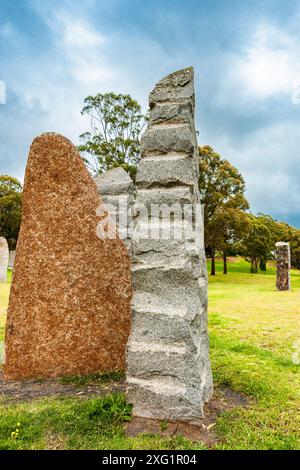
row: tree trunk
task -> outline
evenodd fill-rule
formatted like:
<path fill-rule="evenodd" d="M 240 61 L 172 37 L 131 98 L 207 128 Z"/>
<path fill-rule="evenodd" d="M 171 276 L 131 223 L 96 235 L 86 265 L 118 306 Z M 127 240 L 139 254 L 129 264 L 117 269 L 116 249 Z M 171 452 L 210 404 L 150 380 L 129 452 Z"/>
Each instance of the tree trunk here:
<path fill-rule="evenodd" d="M 215 261 L 215 250 L 212 250 L 211 263 L 211 275 L 215 275 L 216 274 Z"/>
<path fill-rule="evenodd" d="M 266 264 L 266 259 L 265 257 L 261 257 L 259 263 L 259 267 L 262 272 L 266 272 L 267 271 Z"/>
<path fill-rule="evenodd" d="M 256 258 L 252 258 L 251 260 L 251 264 L 250 273 L 254 273 L 254 274 L 258 272 L 258 259 Z"/>
<path fill-rule="evenodd" d="M 223 274 L 226 275 L 227 273 L 227 258 L 225 250 L 223 253 Z"/>

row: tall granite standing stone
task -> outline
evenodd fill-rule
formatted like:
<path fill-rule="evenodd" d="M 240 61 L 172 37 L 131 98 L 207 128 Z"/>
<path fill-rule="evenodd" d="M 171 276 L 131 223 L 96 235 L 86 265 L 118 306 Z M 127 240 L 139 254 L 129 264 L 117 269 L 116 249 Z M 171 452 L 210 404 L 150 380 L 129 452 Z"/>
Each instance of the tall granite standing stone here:
<path fill-rule="evenodd" d="M 25 178 L 21 229 L 19 236 L 7 319 L 4 374 L 6 379 L 17 379 L 93 373 L 101 371 L 121 370 L 125 368 L 125 351 L 130 328 L 131 281 L 130 262 L 126 247 L 120 239 L 99 239 L 98 232 L 100 199 L 96 186 L 76 149 L 70 141 L 58 134 L 45 134 L 35 139 L 31 147 Z"/>
<path fill-rule="evenodd" d="M 9 257 L 9 250 L 7 242 L 5 238 L 4 237 L 0 237 L 0 282 L 6 282 L 7 280 L 7 273 Z"/>
<path fill-rule="evenodd" d="M 96 185 L 103 202 L 107 207 L 109 213 L 117 227 L 119 236 L 124 242 L 130 254 L 131 247 L 132 215 L 131 214 L 134 202 L 134 187 L 132 179 L 126 171 L 123 168 L 119 167 L 108 171 L 102 175 L 95 178 Z"/>
<path fill-rule="evenodd" d="M 204 250 L 202 217 L 198 187 L 199 157 L 194 121 L 194 76 L 192 67 L 174 73 L 161 80 L 150 94 L 150 119 L 149 126 L 142 139 L 141 150 L 142 159 L 138 169 L 136 182 L 137 188 L 135 209 L 137 218 L 132 244 L 132 271 L 133 279 L 132 328 L 127 350 L 127 396 L 133 407 L 134 416 L 181 421 L 198 424 L 203 416 L 203 404 L 211 398 L 213 387 L 209 355 L 209 345 L 207 327 L 207 277 Z M 174 237 L 153 236 L 152 230 L 160 223 L 162 229 L 171 222 Z M 178 236 L 183 221 L 174 216 L 178 204 L 182 211 L 187 208 L 182 237 Z M 148 218 L 150 209 L 158 205 L 163 210 L 155 217 L 151 211 L 150 224 Z M 166 207 L 173 207 L 168 217 L 161 217 Z"/>
<path fill-rule="evenodd" d="M 276 248 L 277 272 L 276 280 L 276 284 L 277 290 L 281 291 L 285 291 L 290 290 L 290 247 L 289 243 L 283 242 L 279 242 L 275 244 Z"/>

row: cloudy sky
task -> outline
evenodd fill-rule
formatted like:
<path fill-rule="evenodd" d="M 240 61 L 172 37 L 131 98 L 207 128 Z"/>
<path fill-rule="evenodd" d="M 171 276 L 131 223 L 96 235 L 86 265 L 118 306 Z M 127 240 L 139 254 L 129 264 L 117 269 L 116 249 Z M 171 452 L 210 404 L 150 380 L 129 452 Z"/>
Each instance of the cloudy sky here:
<path fill-rule="evenodd" d="M 99 92 L 113 91 L 132 94 L 146 109 L 149 92 L 160 78 L 177 69 L 193 65 L 196 73 L 197 107 L 197 124 L 200 145 L 208 144 L 240 169 L 246 181 L 247 193 L 253 212 L 264 212 L 300 226 L 300 1 L 290 0 L 181 0 L 0 0 L 0 103 L 3 98 L 4 82 L 6 87 L 6 103 L 0 105 L 0 174 L 10 174 L 23 179 L 29 145 L 35 136 L 48 130 L 62 133 L 78 144 L 78 135 L 88 129 L 88 123 L 80 114 L 84 97 Z"/>

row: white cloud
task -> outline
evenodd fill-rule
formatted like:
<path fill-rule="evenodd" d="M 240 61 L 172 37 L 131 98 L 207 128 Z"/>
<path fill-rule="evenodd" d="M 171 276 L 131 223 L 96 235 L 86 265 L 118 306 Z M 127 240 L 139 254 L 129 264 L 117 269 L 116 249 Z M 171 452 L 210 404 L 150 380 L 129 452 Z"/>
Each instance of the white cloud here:
<path fill-rule="evenodd" d="M 206 141 L 211 143 L 221 155 L 229 160 L 240 170 L 246 181 L 247 194 L 252 211 L 270 213 L 282 219 L 299 215 L 300 199 L 300 168 L 297 164 L 300 144 L 299 130 L 300 106 L 295 103 L 299 101 L 300 67 L 299 57 L 300 51 L 300 35 L 293 35 L 287 30 L 277 28 L 269 24 L 263 23 L 258 26 L 246 44 L 241 45 L 240 49 L 234 53 L 230 52 L 224 59 L 224 75 L 217 88 L 213 100 L 215 114 L 219 111 L 224 118 L 224 123 L 219 120 L 218 124 L 225 127 L 217 131 L 213 126 L 209 131 Z"/>
<path fill-rule="evenodd" d="M 60 14 L 58 13 L 55 18 L 63 24 L 64 39 L 66 46 L 75 47 L 79 48 L 81 50 L 87 47 L 95 47 L 100 45 L 106 42 L 106 38 L 98 32 L 92 30 L 91 25 L 85 21 L 79 20 L 73 17 L 70 17 L 65 14 Z"/>
<path fill-rule="evenodd" d="M 267 23 L 262 23 L 257 26 L 247 44 L 242 46 L 236 54 L 228 54 L 226 70 L 219 91 L 216 96 L 216 100 L 220 105 L 228 104 L 232 94 L 238 95 L 242 103 L 255 99 L 262 100 L 282 95 L 286 95 L 291 102 L 294 91 L 299 88 L 300 82 L 300 64 L 299 60 L 300 50 L 300 41 L 299 37 L 279 29 L 272 25 Z"/>
<path fill-rule="evenodd" d="M 239 62 L 237 70 L 237 78 L 243 82 L 245 87 L 250 94 L 254 94 L 260 98 L 266 98 L 276 94 L 291 93 L 295 85 L 300 80 L 300 75 L 299 52 L 300 52 L 299 41 L 287 34 L 285 34 L 272 26 L 265 24 L 259 26 L 255 32 L 250 45 L 245 52 L 245 56 Z"/>
<path fill-rule="evenodd" d="M 148 94 L 155 82 L 168 72 L 195 63 L 198 83 L 205 76 L 211 87 L 203 80 L 196 103 L 201 117 L 199 124 L 201 140 L 206 131 L 205 143 L 210 143 L 226 158 L 238 167 L 246 179 L 247 194 L 253 210 L 276 214 L 298 214 L 300 205 L 300 170 L 295 163 L 298 157 L 299 141 L 299 126 L 296 115 L 300 107 L 292 104 L 291 99 L 294 84 L 300 79 L 299 47 L 300 41 L 287 32 L 264 23 L 258 26 L 245 46 L 242 42 L 238 51 L 230 49 L 225 53 L 203 54 L 192 43 L 187 47 L 181 44 L 176 51 L 165 47 L 159 36 L 144 34 L 138 28 L 130 31 L 118 27 L 105 30 L 99 22 L 95 24 L 90 10 L 78 3 L 63 10 L 59 1 L 54 9 L 52 2 L 36 2 L 36 13 L 44 20 L 50 50 L 32 52 L 29 40 L 25 48 L 19 48 L 17 62 L 8 57 L 1 65 L 8 71 L 8 96 L 12 92 L 18 97 L 17 102 L 1 123 L 1 158 L 11 158 L 11 163 L 7 167 L 20 177 L 23 173 L 28 148 L 33 138 L 41 132 L 50 131 L 60 132 L 78 144 L 78 136 L 90 125 L 80 113 L 84 97 L 90 94 L 114 90 L 129 93 L 146 107 Z M 8 25 L 0 30 L 11 43 L 21 32 Z M 276 97 L 283 97 L 291 108 L 291 117 L 286 113 L 283 119 Z M 273 119 L 272 112 L 274 102 L 278 115 Z M 210 128 L 204 129 L 210 117 L 211 121 Z"/>
<path fill-rule="evenodd" d="M 60 45 L 60 51 L 62 58 L 65 62 L 64 67 L 72 78 L 85 85 L 111 81 L 114 77 L 114 73 L 113 69 L 105 59 L 105 47 L 108 42 L 108 38 L 94 29 L 92 24 L 86 18 L 82 17 L 79 19 L 68 12 L 64 11 L 55 11 L 52 17 L 46 17 L 45 19 L 48 23 L 52 31 L 55 38 L 55 42 Z"/>
<path fill-rule="evenodd" d="M 9 79 L 7 83 L 8 99 L 7 105 L 2 106 L 1 125 L 1 160 L 5 167 L 9 167 L 21 179 L 23 175 L 28 149 L 34 137 L 44 132 L 52 131 L 61 133 L 77 144 L 79 140 L 78 136 L 90 127 L 87 119 L 80 114 L 85 96 L 113 87 L 114 74 L 113 67 L 106 61 L 106 54 L 104 50 L 108 40 L 101 33 L 95 30 L 89 20 L 82 14 L 74 18 L 70 13 L 54 9 L 50 11 L 40 7 L 38 13 L 47 26 L 51 34 L 50 38 L 54 46 L 49 48 L 46 55 L 43 50 L 33 53 L 30 48 L 19 48 L 18 61 L 12 61 L 10 56 L 3 58 L 2 65 Z M 19 31 L 10 26 L 0 27 L 0 34 L 5 35 L 10 42 L 19 36 Z"/>
<path fill-rule="evenodd" d="M 227 136 L 219 136 L 214 143 L 217 151 L 237 167 L 246 180 L 247 196 L 253 211 L 274 214 L 278 217 L 283 219 L 290 215 L 299 215 L 300 199 L 300 168 L 297 164 L 299 144 L 299 124 L 295 122 L 285 122 L 261 128 L 247 135 L 242 142 L 230 140 Z"/>
<path fill-rule="evenodd" d="M 0 38 L 4 40 L 8 40 L 14 37 L 15 33 L 14 29 L 11 23 L 7 22 L 6 22 L 0 25 Z"/>

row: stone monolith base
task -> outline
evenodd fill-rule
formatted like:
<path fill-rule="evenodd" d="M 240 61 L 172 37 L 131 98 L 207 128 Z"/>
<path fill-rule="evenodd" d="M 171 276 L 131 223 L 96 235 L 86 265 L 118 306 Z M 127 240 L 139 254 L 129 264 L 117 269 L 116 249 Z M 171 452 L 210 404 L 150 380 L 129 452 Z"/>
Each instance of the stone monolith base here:
<path fill-rule="evenodd" d="M 136 180 L 137 188 L 135 209 L 136 215 L 132 246 L 132 271 L 133 279 L 132 328 L 127 351 L 127 398 L 133 405 L 133 414 L 140 417 L 181 421 L 198 424 L 203 416 L 203 405 L 212 395 L 212 377 L 209 356 L 209 346 L 207 328 L 207 290 L 206 265 L 204 261 L 203 230 L 198 183 L 199 158 L 194 121 L 194 92 L 193 69 L 189 68 L 172 74 L 159 82 L 150 95 L 150 124 L 142 139 L 141 150 L 142 161 L 139 166 Z M 171 232 L 168 236 L 168 228 L 171 224 Z"/>
<path fill-rule="evenodd" d="M 8 313 L 5 342 L 6 357 L 4 369 L 5 379 L 17 379 L 93 373 L 102 371 L 121 370 L 125 368 L 125 350 L 130 329 L 131 282 L 130 262 L 126 247 L 120 239 L 99 239 L 98 232 L 100 199 L 96 186 L 76 149 L 70 141 L 58 134 L 46 134 L 35 139 L 31 147 L 25 178 L 21 229 L 18 241 Z"/>

